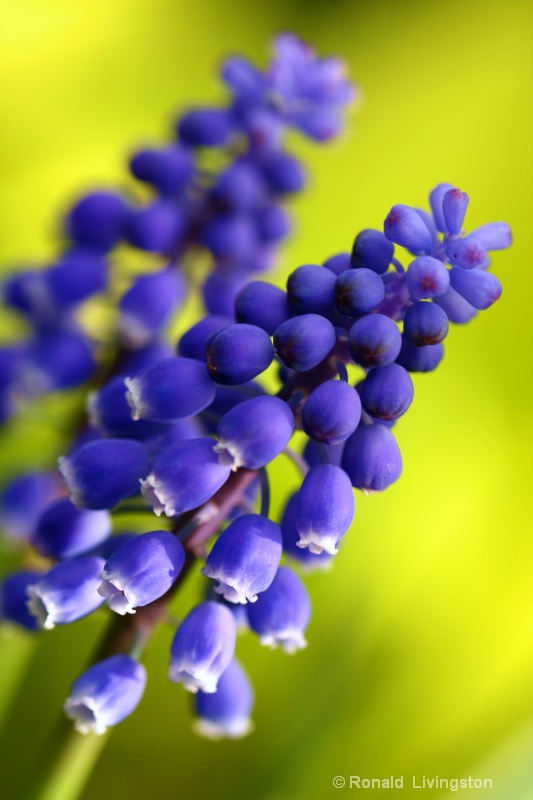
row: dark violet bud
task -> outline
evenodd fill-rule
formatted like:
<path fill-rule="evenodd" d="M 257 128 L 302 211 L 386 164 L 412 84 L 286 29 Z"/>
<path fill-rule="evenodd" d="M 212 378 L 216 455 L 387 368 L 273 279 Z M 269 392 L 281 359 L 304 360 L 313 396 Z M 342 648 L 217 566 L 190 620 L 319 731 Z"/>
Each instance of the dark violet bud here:
<path fill-rule="evenodd" d="M 234 323 L 231 318 L 219 315 L 209 314 L 184 333 L 178 343 L 178 354 L 186 358 L 199 360 L 205 363 L 206 353 L 206 341 L 211 335 Z"/>
<path fill-rule="evenodd" d="M 175 267 L 168 267 L 157 272 L 139 276 L 135 279 L 132 285 L 121 298 L 119 303 L 120 315 L 120 329 L 126 341 L 137 347 L 144 345 L 166 324 L 185 299 L 187 292 L 187 282 L 182 272 Z"/>
<path fill-rule="evenodd" d="M 409 295 L 406 284 L 407 273 L 388 272 L 382 276 L 385 289 L 385 296 L 383 301 L 376 307 L 375 311 L 388 317 L 395 321 L 399 321 L 403 319 L 404 313 L 410 302 Z"/>
<path fill-rule="evenodd" d="M 112 529 L 111 518 L 107 511 L 99 511 L 79 510 L 67 499 L 61 499 L 52 504 L 41 516 L 31 543 L 45 556 L 56 559 L 65 559 L 80 555 L 93 548 L 109 537 Z"/>
<path fill-rule="evenodd" d="M 259 204 L 263 191 L 263 181 L 256 165 L 251 161 L 240 160 L 234 162 L 223 172 L 219 176 L 211 192 L 211 197 L 216 205 L 226 211 L 235 212 L 245 212 L 253 209 Z"/>
<path fill-rule="evenodd" d="M 402 462 L 400 450 L 390 429 L 384 425 L 378 424 L 360 425 L 353 435 L 345 444 L 342 462 L 342 466 L 348 475 L 353 486 L 368 494 L 373 492 L 382 491 L 396 481 L 400 477 L 402 470 Z"/>
<path fill-rule="evenodd" d="M 501 295 L 502 289 L 501 285 L 497 278 L 492 274 L 479 269 L 470 269 L 466 270 L 459 267 L 453 267 L 450 273 L 450 280 L 452 288 L 462 296 L 470 305 L 479 310 L 483 310 L 490 307 L 493 303 L 497 301 Z"/>
<path fill-rule="evenodd" d="M 435 345 L 441 342 L 446 336 L 448 332 L 448 318 L 445 312 L 440 306 L 430 302 L 416 302 L 407 309 L 404 320 L 404 335 L 417 346 L 422 346 Z"/>
<path fill-rule="evenodd" d="M 37 619 L 28 609 L 27 604 L 27 587 L 34 584 L 42 577 L 42 573 L 32 570 L 25 570 L 7 576 L 0 585 L 0 622 L 8 622 L 24 628 L 32 632 L 40 628 Z"/>
<path fill-rule="evenodd" d="M 126 351 L 120 361 L 120 367 L 122 374 L 129 375 L 136 375 L 148 365 L 165 358 L 172 356 L 173 352 L 168 343 L 160 339 L 155 338 L 141 347 L 132 351 Z"/>
<path fill-rule="evenodd" d="M 304 406 L 302 414 L 302 421 L 305 432 L 316 441 L 331 445 L 338 444 L 346 440 L 354 431 L 359 423 L 361 412 L 361 405 L 358 393 L 351 385 L 342 380 L 328 380 L 321 384 L 311 393 Z"/>
<path fill-rule="evenodd" d="M 240 738 L 251 732 L 253 726 L 250 720 L 250 715 L 254 700 L 251 686 L 247 676 L 238 662 L 234 659 L 219 680 L 217 690 L 213 695 L 199 691 L 195 698 L 196 717 L 194 727 L 196 733 L 210 739 L 231 738 Z"/>
<path fill-rule="evenodd" d="M 280 151 L 275 151 L 267 154 L 262 163 L 262 169 L 264 177 L 268 184 L 271 191 L 277 194 L 286 194 L 300 191 L 304 187 L 306 180 L 305 172 L 299 161 L 287 153 Z"/>
<path fill-rule="evenodd" d="M 49 315 L 51 319 L 57 312 L 77 305 L 93 295 L 104 290 L 107 286 L 108 272 L 108 263 L 100 254 L 79 248 L 71 251 L 63 255 L 58 263 L 41 273 L 43 284 L 41 293 L 34 294 L 34 303 L 41 306 L 40 310 L 43 316 Z"/>
<path fill-rule="evenodd" d="M 116 534 L 106 539 L 88 553 L 88 555 L 93 555 L 103 559 L 105 561 L 109 560 L 114 553 L 124 544 L 136 538 L 138 534 L 134 533 L 119 533 L 121 534 Z"/>
<path fill-rule="evenodd" d="M 241 99 L 255 105 L 262 102 L 264 94 L 268 89 L 265 77 L 256 67 L 241 56 L 231 56 L 224 61 L 221 70 L 221 78 L 235 95 Z"/>
<path fill-rule="evenodd" d="M 332 256 L 323 262 L 323 266 L 338 276 L 352 266 L 350 253 L 343 252 Z"/>
<path fill-rule="evenodd" d="M 354 242 L 351 258 L 351 265 L 355 268 L 364 268 L 369 269 L 379 274 L 386 272 L 392 260 L 394 252 L 394 245 L 381 231 L 372 229 L 366 229 L 359 233 Z"/>
<path fill-rule="evenodd" d="M 287 404 L 279 398 L 266 395 L 246 400 L 226 413 L 218 425 L 217 433 L 219 440 L 214 449 L 221 464 L 229 465 L 233 472 L 242 467 L 250 469 L 258 469 L 266 465 L 284 450 L 292 435 L 294 428 L 294 417 Z"/>
<path fill-rule="evenodd" d="M 132 420 L 132 410 L 126 398 L 125 375 L 117 375 L 104 385 L 100 391 L 89 395 L 87 406 L 91 425 L 107 436 L 142 440 L 161 433 L 167 430 L 167 425 L 145 420 Z"/>
<path fill-rule="evenodd" d="M 0 347 L 0 425 L 8 419 L 15 409 L 15 399 L 14 392 L 18 379 L 18 374 L 23 353 L 23 346 L 16 345 L 7 347 Z"/>
<path fill-rule="evenodd" d="M 218 385 L 215 399 L 209 408 L 206 417 L 202 417 L 202 422 L 209 433 L 216 434 L 218 420 L 231 409 L 244 402 L 251 397 L 265 394 L 264 390 L 257 382 L 251 381 L 235 388 L 229 386 L 227 387 Z M 241 390 L 242 387 L 246 389 L 246 392 Z"/>
<path fill-rule="evenodd" d="M 177 127 L 179 138 L 183 143 L 193 146 L 214 147 L 226 145 L 232 133 L 232 125 L 231 118 L 228 112 L 221 109 L 201 108 L 191 110 L 180 117 Z"/>
<path fill-rule="evenodd" d="M 148 473 L 148 463 L 145 448 L 138 442 L 125 439 L 102 439 L 87 443 L 70 454 L 59 459 L 59 468 L 69 488 L 72 502 L 77 506 L 96 510 L 113 508 L 119 501 L 136 493 L 139 488 L 139 481 Z"/>
<path fill-rule="evenodd" d="M 291 369 L 301 372 L 311 369 L 319 364 L 330 352 L 335 345 L 336 337 L 334 326 L 325 318 L 315 314 L 306 314 L 287 320 L 275 331 L 273 339 L 276 352 L 285 365 Z"/>
<path fill-rule="evenodd" d="M 393 320 L 383 314 L 371 314 L 354 322 L 349 331 L 348 341 L 350 353 L 354 361 L 366 369 L 388 365 L 396 359 L 401 347 L 401 335 L 398 327 Z"/>
<path fill-rule="evenodd" d="M 261 281 L 250 281 L 242 288 L 237 296 L 235 303 L 235 314 L 237 322 L 256 325 L 266 331 L 269 335 L 273 335 L 276 329 L 289 318 L 291 314 L 286 293 L 275 285 Z"/>
<path fill-rule="evenodd" d="M 344 443 L 333 445 L 321 444 L 320 452 L 313 440 L 308 440 L 303 452 L 303 458 L 309 467 L 316 466 L 323 463 L 321 456 L 322 452 L 325 452 L 329 463 L 340 467 Z"/>
<path fill-rule="evenodd" d="M 174 637 L 171 648 L 171 659 L 169 677 L 172 681 L 183 684 L 185 689 L 194 693 L 200 691 L 211 694 L 217 691 L 217 684 L 222 674 L 228 667 L 233 659 L 236 639 L 236 624 L 232 612 L 222 603 L 207 601 L 195 607 L 182 622 Z"/>
<path fill-rule="evenodd" d="M 257 231 L 250 216 L 235 214 L 226 214 L 214 217 L 204 228 L 201 235 L 201 241 L 213 254 L 215 258 L 221 261 L 228 261 L 232 260 L 244 262 L 251 259 L 258 245 Z"/>
<path fill-rule="evenodd" d="M 488 251 L 504 249 L 510 247 L 512 243 L 512 235 L 511 230 L 508 224 L 503 222 L 495 222 L 486 224 L 468 234 L 468 238 L 472 237 L 483 247 Z"/>
<path fill-rule="evenodd" d="M 127 390 L 126 398 L 132 410 L 132 418 L 168 423 L 197 414 L 211 404 L 217 391 L 215 385 L 210 379 L 204 364 L 194 359 L 173 357 L 155 363 L 147 367 L 135 378 L 126 378 L 124 382 Z"/>
<path fill-rule="evenodd" d="M 443 294 L 449 286 L 449 272 L 445 266 L 441 261 L 430 256 L 420 256 L 410 263 L 407 273 L 406 282 L 410 298 L 414 302 L 420 300 L 432 298 Z"/>
<path fill-rule="evenodd" d="M 336 276 L 332 271 L 313 264 L 308 264 L 299 267 L 290 274 L 287 283 L 287 295 L 292 307 L 302 314 L 319 314 L 328 317 L 335 309 L 335 288 Z"/>
<path fill-rule="evenodd" d="M 34 531 L 39 518 L 46 507 L 64 493 L 64 487 L 59 477 L 55 473 L 41 472 L 36 472 L 20 476 L 14 479 L 4 487 L 0 499 L 0 529 L 13 539 L 28 540 Z"/>
<path fill-rule="evenodd" d="M 177 205 L 167 200 L 157 200 L 150 205 L 131 212 L 127 222 L 127 237 L 131 245 L 144 251 L 167 254 L 175 248 L 184 231 L 184 220 L 181 211 Z"/>
<path fill-rule="evenodd" d="M 433 249 L 439 245 L 439 240 L 438 231 L 433 218 L 431 214 L 429 214 L 425 209 L 415 208 L 416 211 L 422 219 L 430 232 L 432 237 L 433 243 Z"/>
<path fill-rule="evenodd" d="M 268 243 L 281 241 L 289 235 L 291 228 L 291 221 L 289 216 L 282 206 L 272 203 L 262 205 L 256 212 L 255 216 L 258 234 L 261 240 Z"/>
<path fill-rule="evenodd" d="M 448 243 L 445 248 L 446 254 L 453 265 L 465 269 L 473 269 L 477 267 L 484 267 L 488 265 L 488 259 L 487 252 L 477 240 L 471 237 L 453 240 Z"/>
<path fill-rule="evenodd" d="M 433 243 L 433 237 L 423 220 L 416 210 L 406 205 L 399 204 L 392 207 L 384 223 L 384 232 L 387 239 L 414 252 L 418 252 L 431 251 Z"/>
<path fill-rule="evenodd" d="M 84 334 L 77 330 L 49 329 L 36 333 L 29 341 L 21 361 L 21 380 L 27 391 L 32 394 L 42 394 L 59 390 L 69 389 L 79 385 L 89 379 L 95 370 L 95 364 L 92 345 Z"/>
<path fill-rule="evenodd" d="M 103 559 L 93 556 L 84 556 L 58 563 L 48 572 L 27 587 L 28 609 L 36 618 L 40 627 L 51 630 L 57 624 L 66 624 L 77 620 L 91 613 L 104 602 L 97 590 L 100 582 L 99 575 L 104 565 Z"/>
<path fill-rule="evenodd" d="M 138 705 L 143 695 L 146 683 L 146 672 L 144 667 L 128 655 L 121 654 L 112 656 L 92 666 L 73 683 L 71 693 L 64 706 L 66 716 L 74 721 L 74 726 L 79 733 L 85 734 L 90 733 L 103 734 L 107 728 L 117 724 L 132 713 Z"/>
<path fill-rule="evenodd" d="M 141 482 L 143 495 L 148 502 L 152 504 L 156 515 L 164 514 L 170 517 L 198 507 L 209 500 L 221 487 L 230 475 L 230 467 L 220 464 L 214 449 L 215 441 L 207 436 L 183 441 L 168 447 L 157 457 L 147 478 Z"/>
<path fill-rule="evenodd" d="M 233 323 L 236 298 L 243 287 L 249 278 L 249 274 L 245 271 L 240 270 L 234 273 L 230 271 L 226 273 L 223 269 L 214 269 L 207 277 L 201 288 L 204 302 L 207 311 L 210 315 L 227 317 Z M 205 359 L 205 346 L 204 348 L 204 361 Z"/>
<path fill-rule="evenodd" d="M 385 287 L 382 279 L 375 271 L 365 268 L 359 268 L 345 271 L 338 276 L 335 283 L 335 299 L 337 308 L 341 313 L 351 317 L 359 316 L 368 313 L 383 301 L 385 294 Z"/>
<path fill-rule="evenodd" d="M 250 145 L 250 150 L 253 154 L 258 155 L 279 150 L 282 144 L 285 127 L 283 120 L 276 110 L 264 107 L 243 108 L 244 112 L 242 116 L 241 123 L 246 132 Z M 237 111 L 237 104 L 233 107 Z"/>
<path fill-rule="evenodd" d="M 256 602 L 258 593 L 266 590 L 273 581 L 280 561 L 282 549 L 282 540 L 280 526 L 265 517 L 255 514 L 247 514 L 237 518 L 220 534 L 207 558 L 206 565 L 201 571 L 205 577 L 218 581 L 215 591 L 224 596 L 226 600 L 236 603 Z"/>
<path fill-rule="evenodd" d="M 229 385 L 238 385 L 253 379 L 267 369 L 274 356 L 274 350 L 268 334 L 262 328 L 249 324 L 233 324 L 211 335 L 206 342 L 206 354 L 208 370 L 212 379 L 218 383 Z"/>
<path fill-rule="evenodd" d="M 437 229 L 442 233 L 448 233 L 443 211 L 443 200 L 446 193 L 454 188 L 451 184 L 445 183 L 441 183 L 432 190 L 429 197 L 431 208 Z"/>
<path fill-rule="evenodd" d="M 152 185 L 160 192 L 165 195 L 173 195 L 184 189 L 194 173 L 195 163 L 191 152 L 186 148 L 178 145 L 162 149 L 145 149 L 138 152 L 131 158 L 130 163 L 131 172 L 137 179 Z"/>
<path fill-rule="evenodd" d="M 333 555 L 323 550 L 320 554 L 314 553 L 308 548 L 302 548 L 298 546 L 300 538 L 296 525 L 297 499 L 298 492 L 295 492 L 289 499 L 286 505 L 283 515 L 281 525 L 283 550 L 288 556 L 299 564 L 305 572 L 310 572 L 316 570 L 323 570 L 329 567 Z M 316 465 L 320 463 L 317 455 Z M 311 444 L 315 453 L 317 452 L 311 442 Z"/>
<path fill-rule="evenodd" d="M 156 530 L 136 537 L 122 544 L 109 558 L 100 574 L 101 582 L 97 592 L 107 601 L 110 608 L 118 614 L 134 613 L 137 607 L 149 604 L 167 592 L 176 580 L 185 562 L 185 552 L 182 545 L 171 532 L 163 530 Z"/>
<path fill-rule="evenodd" d="M 2 300 L 5 305 L 33 319 L 48 318 L 52 305 L 50 296 L 45 283 L 43 271 L 25 269 L 8 276 L 2 286 Z"/>
<path fill-rule="evenodd" d="M 444 195 L 442 201 L 442 211 L 446 227 L 450 234 L 455 235 L 460 234 L 469 201 L 468 195 L 456 188 L 450 188 Z"/>
<path fill-rule="evenodd" d="M 122 236 L 124 231 L 128 210 L 125 201 L 117 194 L 105 191 L 89 193 L 81 198 L 71 210 L 66 221 L 67 235 L 79 244 L 104 250 L 111 250 Z"/>
<path fill-rule="evenodd" d="M 300 536 L 298 547 L 307 548 L 313 553 L 320 554 L 323 550 L 332 555 L 337 554 L 337 544 L 352 524 L 355 511 L 355 503 L 351 483 L 344 470 L 339 467 L 327 464 L 321 464 L 311 468 L 305 477 L 298 493 L 296 513 L 296 528 Z"/>
<path fill-rule="evenodd" d="M 160 425 L 160 432 L 144 441 L 150 461 L 165 449 L 170 446 L 189 439 L 199 438 L 205 435 L 206 431 L 198 417 L 189 417 L 178 420 L 171 425 Z M 156 425 L 156 423 L 142 423 L 144 424 L 151 424 Z M 141 424 L 140 422 L 136 422 L 135 425 Z"/>
<path fill-rule="evenodd" d="M 382 367 L 378 367 L 370 371 L 360 386 L 360 395 L 363 408 L 371 417 L 388 421 L 396 419 L 405 413 L 411 404 L 414 394 L 414 390 L 411 378 L 404 368 L 395 363 Z"/>
<path fill-rule="evenodd" d="M 304 636 L 311 614 L 311 604 L 306 589 L 300 578 L 288 567 L 280 567 L 270 587 L 259 596 L 256 603 L 247 606 L 247 610 L 250 627 L 260 638 L 261 644 L 274 648 L 279 644 L 286 653 L 293 653 L 305 647 L 307 643 Z"/>
<path fill-rule="evenodd" d="M 457 324 L 464 324 L 471 320 L 477 313 L 476 309 L 469 303 L 457 292 L 450 286 L 445 293 L 435 298 L 434 302 L 440 306 L 446 313 L 450 322 Z"/>
<path fill-rule="evenodd" d="M 400 353 L 396 362 L 410 372 L 429 372 L 434 370 L 440 363 L 444 355 L 444 349 L 442 343 L 434 345 L 422 346 L 417 345 L 405 337 L 402 337 L 402 345 Z"/>

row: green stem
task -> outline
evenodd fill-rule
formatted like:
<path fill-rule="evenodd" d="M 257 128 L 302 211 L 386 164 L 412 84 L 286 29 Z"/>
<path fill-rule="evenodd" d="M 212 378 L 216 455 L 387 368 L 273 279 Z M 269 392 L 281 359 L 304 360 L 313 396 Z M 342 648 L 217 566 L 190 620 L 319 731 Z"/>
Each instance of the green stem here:
<path fill-rule="evenodd" d="M 63 717 L 58 721 L 54 734 L 50 737 L 48 745 L 41 756 L 41 760 L 32 771 L 30 784 L 21 800 L 77 800 L 81 794 L 101 752 L 109 736 L 109 731 L 100 736 L 93 734 L 84 735 L 76 732 L 70 721 Z"/>
<path fill-rule="evenodd" d="M 26 632 L 22 632 L 7 626 L 0 628 L 0 662 L 2 666 L 2 680 L 0 684 L 0 729 L 6 720 L 19 689 L 25 679 L 31 658 L 35 650 L 37 637 Z"/>

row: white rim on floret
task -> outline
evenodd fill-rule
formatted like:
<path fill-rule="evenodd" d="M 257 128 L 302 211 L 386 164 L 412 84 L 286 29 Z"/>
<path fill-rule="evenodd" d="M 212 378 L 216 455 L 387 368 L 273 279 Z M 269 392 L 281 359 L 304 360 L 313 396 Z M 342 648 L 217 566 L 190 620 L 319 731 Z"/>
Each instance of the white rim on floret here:
<path fill-rule="evenodd" d="M 301 549 L 308 548 L 311 553 L 319 555 L 324 551 L 332 555 L 337 554 L 338 550 L 336 546 L 336 542 L 332 536 L 327 537 L 322 533 L 311 530 L 305 533 L 299 532 L 300 540 L 296 543 Z"/>
<path fill-rule="evenodd" d="M 98 709 L 94 699 L 88 696 L 82 700 L 78 700 L 73 698 L 68 698 L 64 705 L 64 710 L 66 715 L 69 719 L 73 720 L 76 731 L 83 734 L 94 733 L 101 736 L 108 728 L 102 721 L 98 719 Z"/>
<path fill-rule="evenodd" d="M 196 694 L 199 690 L 207 694 L 211 694 L 215 693 L 217 689 L 218 677 L 209 674 L 209 667 L 205 668 L 196 668 L 191 667 L 185 668 L 184 664 L 181 669 L 171 664 L 169 671 L 169 679 L 176 683 L 181 683 L 186 690 Z"/>
<path fill-rule="evenodd" d="M 200 736 L 214 740 L 226 738 L 238 739 L 247 735 L 253 731 L 254 727 L 252 721 L 248 718 L 237 718 L 228 722 L 216 723 L 205 718 L 199 717 L 193 721 L 193 731 Z"/>
<path fill-rule="evenodd" d="M 83 494 L 80 488 L 76 485 L 75 472 L 67 456 L 63 456 L 58 459 L 59 470 L 66 482 L 70 493 L 71 502 L 78 508 L 83 508 Z"/>
<path fill-rule="evenodd" d="M 99 429 L 102 429 L 102 422 L 98 407 L 98 392 L 94 391 L 88 394 L 86 405 L 86 409 L 90 425 Z"/>
<path fill-rule="evenodd" d="M 222 594 L 224 598 L 230 602 L 237 604 L 246 604 L 248 601 L 252 603 L 257 601 L 257 594 L 253 594 L 241 586 L 239 581 L 230 577 L 221 577 L 219 573 L 210 569 L 208 565 L 201 569 L 201 573 L 206 577 L 218 581 L 218 585 L 214 586 L 214 591 L 219 594 Z"/>
<path fill-rule="evenodd" d="M 121 615 L 132 614 L 136 613 L 134 606 L 134 598 L 128 595 L 127 589 L 123 584 L 119 577 L 113 576 L 104 569 L 98 576 L 103 581 L 97 589 L 98 594 L 106 599 L 110 608 L 117 613 Z"/>
<path fill-rule="evenodd" d="M 162 484 L 152 472 L 146 479 L 140 479 L 141 487 L 141 492 L 146 501 L 153 506 L 153 510 L 157 517 L 163 514 L 170 517 L 176 514 L 172 498 L 165 490 Z"/>
<path fill-rule="evenodd" d="M 232 472 L 236 471 L 241 467 L 246 466 L 241 450 L 235 443 L 227 442 L 220 440 L 213 448 L 217 454 L 220 465 L 230 466 Z"/>
<path fill-rule="evenodd" d="M 293 654 L 307 646 L 307 642 L 300 631 L 295 629 L 288 629 L 284 631 L 260 636 L 260 643 L 272 649 L 276 649 L 280 645 L 286 654 Z"/>
<path fill-rule="evenodd" d="M 28 598 L 26 604 L 29 611 L 37 620 L 40 627 L 49 630 L 54 629 L 56 620 L 54 618 L 56 609 L 53 603 L 49 598 L 46 601 L 41 593 L 38 586 L 28 586 L 26 591 Z"/>
<path fill-rule="evenodd" d="M 120 318 L 119 329 L 123 339 L 131 348 L 137 349 L 143 346 L 151 337 L 153 333 L 134 315 L 121 312 Z"/>
<path fill-rule="evenodd" d="M 133 420 L 137 421 L 141 419 L 143 413 L 146 409 L 142 403 L 137 379 L 127 377 L 124 381 L 126 388 L 125 397 L 131 409 L 131 415 Z"/>

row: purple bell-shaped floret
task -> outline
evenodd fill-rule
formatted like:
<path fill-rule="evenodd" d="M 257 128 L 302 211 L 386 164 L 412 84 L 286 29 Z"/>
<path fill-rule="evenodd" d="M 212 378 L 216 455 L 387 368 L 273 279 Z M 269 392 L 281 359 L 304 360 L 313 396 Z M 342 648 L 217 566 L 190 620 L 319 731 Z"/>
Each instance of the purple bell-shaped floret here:
<path fill-rule="evenodd" d="M 257 602 L 247 606 L 247 610 L 250 627 L 260 638 L 261 644 L 274 648 L 279 644 L 286 653 L 293 653 L 307 645 L 304 635 L 311 613 L 311 605 L 306 589 L 300 578 L 288 567 L 280 567 L 270 587 L 259 595 Z"/>
<path fill-rule="evenodd" d="M 37 619 L 41 628 L 52 629 L 57 624 L 66 624 L 77 620 L 91 613 L 105 601 L 97 592 L 100 581 L 99 576 L 105 562 L 101 558 L 94 556 L 84 556 L 58 563 L 47 573 L 27 587 L 28 609 Z"/>
<path fill-rule="evenodd" d="M 101 583 L 98 589 L 99 595 L 107 600 L 109 607 L 118 614 L 134 613 L 137 607 L 147 605 L 160 597 L 169 590 L 179 575 L 185 561 L 185 553 L 182 545 L 172 533 L 163 529 L 143 534 L 122 544 L 111 556 L 100 573 Z"/>
<path fill-rule="evenodd" d="M 328 464 L 321 464 L 311 468 L 305 477 L 298 494 L 296 517 L 296 527 L 300 536 L 299 547 L 308 547 L 311 552 L 319 554 L 324 550 L 333 555 L 337 553 L 337 545 L 352 523 L 355 511 L 355 502 L 350 480 L 342 468 Z"/>
<path fill-rule="evenodd" d="M 225 604 L 207 601 L 195 607 L 180 625 L 174 637 L 171 648 L 171 659 L 169 676 L 172 681 L 183 684 L 185 689 L 195 693 L 199 690 L 206 693 L 214 693 L 217 689 L 217 684 L 222 674 L 229 665 L 234 655 L 236 636 L 236 622 L 233 614 Z"/>
<path fill-rule="evenodd" d="M 255 470 L 266 465 L 284 450 L 292 435 L 294 428 L 294 417 L 286 403 L 279 398 L 266 395 L 247 400 L 227 412 L 219 423 L 217 431 L 219 442 L 214 448 L 221 464 L 229 465 L 233 471 L 243 467 Z"/>
<path fill-rule="evenodd" d="M 282 554 L 282 539 L 280 527 L 266 517 L 256 514 L 246 514 L 236 519 L 224 530 L 215 543 L 202 570 L 202 574 L 218 582 L 214 590 L 231 602 L 239 603 L 256 602 L 258 593 L 267 589 L 274 578 Z"/>
<path fill-rule="evenodd" d="M 250 733 L 253 727 L 250 718 L 254 700 L 252 688 L 249 679 L 237 660 L 234 659 L 222 675 L 218 683 L 217 691 L 212 694 L 199 691 L 195 697 L 196 718 L 194 724 L 194 729 L 196 733 L 211 739 L 230 738 L 240 738 Z"/>
<path fill-rule="evenodd" d="M 138 705 L 143 695 L 146 683 L 146 669 L 130 656 L 121 654 L 112 656 L 92 666 L 73 683 L 71 693 L 64 706 L 66 716 L 74 721 L 74 726 L 79 733 L 85 734 L 90 733 L 103 734 L 107 728 L 115 725 L 131 714 Z"/>
<path fill-rule="evenodd" d="M 183 441 L 165 448 L 156 459 L 146 480 L 141 481 L 142 493 L 146 500 L 153 505 L 155 515 L 173 516 L 198 507 L 209 500 L 226 481 L 232 471 L 229 465 L 221 464 L 214 450 L 215 441 L 207 436 Z"/>

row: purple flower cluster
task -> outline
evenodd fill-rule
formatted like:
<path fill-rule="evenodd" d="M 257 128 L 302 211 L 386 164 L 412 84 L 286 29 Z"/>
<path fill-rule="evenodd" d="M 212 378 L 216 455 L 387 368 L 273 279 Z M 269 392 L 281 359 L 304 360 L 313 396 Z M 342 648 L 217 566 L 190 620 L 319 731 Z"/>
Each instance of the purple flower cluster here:
<path fill-rule="evenodd" d="M 502 288 L 489 270 L 488 251 L 508 247 L 512 237 L 505 223 L 488 224 L 465 236 L 461 230 L 469 197 L 444 183 L 429 196 L 433 215 L 402 205 L 392 207 L 383 229 L 359 232 L 351 250 L 293 270 L 284 289 L 249 278 L 282 228 L 281 196 L 302 186 L 299 165 L 281 149 L 281 133 L 289 125 L 320 141 L 339 132 L 342 109 L 353 94 L 337 59 L 322 60 L 294 36 L 279 36 L 273 61 L 264 74 L 239 57 L 226 61 L 222 73 L 233 94 L 228 108 L 191 110 L 179 119 L 178 143 L 164 150 L 144 150 L 131 159 L 132 174 L 155 187 L 156 197 L 147 207 L 133 209 L 115 194 L 99 193 L 85 197 L 69 214 L 66 229 L 77 258 L 90 256 L 99 265 L 120 240 L 166 256 L 170 263 L 162 270 L 138 278 L 118 303 L 122 344 L 118 357 L 87 399 L 88 419 L 59 465 L 63 487 L 56 476 L 45 472 L 17 479 L 4 490 L 0 511 L 7 532 L 35 547 L 42 570 L 24 569 L 5 580 L 0 590 L 1 618 L 30 630 L 75 622 L 106 604 L 119 621 L 138 620 L 136 640 L 88 669 L 74 684 L 64 709 L 79 731 L 100 733 L 133 712 L 143 693 L 147 675 L 138 660 L 146 636 L 195 560 L 202 559 L 203 598 L 178 625 L 171 645 L 169 679 L 195 694 L 197 731 L 213 737 L 237 737 L 249 732 L 253 694 L 247 677 L 235 656 L 238 627 L 248 627 L 264 645 L 291 653 L 303 648 L 312 609 L 300 572 L 330 564 L 355 516 L 354 488 L 367 493 L 383 491 L 400 477 L 403 462 L 392 428 L 412 404 L 414 391 L 410 373 L 433 370 L 442 358 L 449 323 L 463 323 L 498 299 Z M 208 247 L 216 265 L 203 291 L 208 313 L 181 337 L 174 353 L 159 337 L 163 323 L 175 311 L 185 289 L 177 265 L 187 248 Z M 4 296 L 35 323 L 40 335 L 50 336 L 57 314 L 40 315 L 52 294 L 43 284 L 57 286 L 59 317 L 89 295 L 70 276 L 53 283 L 57 268 L 10 280 Z M 280 524 L 270 518 L 268 468 L 282 454 L 299 463 L 301 485 L 290 495 Z M 124 509 L 160 518 L 133 534 L 113 534 L 114 517 Z M 201 182 L 198 167 L 206 148 L 219 147 L 228 159 L 222 171 Z M 67 370 L 68 356 L 56 353 L 41 369 Z M 288 448 L 295 431 L 303 432 L 306 444 L 301 457 Z M 395 244 L 411 253 L 406 270 L 398 260 Z M 81 270 L 83 286 L 97 286 Z M 76 302 L 64 303 L 66 287 Z M 268 390 L 260 379 L 269 370 Z"/>
<path fill-rule="evenodd" d="M 284 148 L 285 132 L 294 127 L 313 140 L 323 141 L 341 131 L 345 107 L 355 93 L 338 59 L 320 59 L 298 38 L 284 33 L 276 39 L 273 59 L 263 72 L 242 59 L 230 58 L 222 68 L 222 79 L 231 91 L 225 106 L 188 109 L 175 121 L 176 139 L 168 145 L 141 148 L 130 158 L 129 169 L 135 182 L 129 195 L 105 188 L 83 195 L 68 211 L 62 225 L 62 251 L 52 265 L 18 270 L 3 284 L 2 301 L 31 325 L 31 334 L 24 340 L 0 349 L 0 422 L 11 416 L 21 398 L 73 388 L 93 378 L 98 366 L 98 342 L 79 323 L 79 310 L 90 298 L 107 294 L 111 303 L 117 304 L 113 286 L 114 250 L 120 246 L 153 254 L 164 261 L 145 274 L 129 276 L 129 286 L 118 301 L 115 334 L 124 368 L 130 374 L 127 355 L 136 356 L 139 368 L 168 352 L 162 333 L 187 296 L 191 257 L 205 253 L 212 264 L 202 289 L 204 303 L 211 314 L 231 314 L 236 293 L 254 272 L 265 271 L 273 264 L 277 250 L 292 228 L 285 205 L 288 198 L 302 189 L 307 181 L 302 164 Z M 122 418 L 109 422 L 122 426 Z"/>

